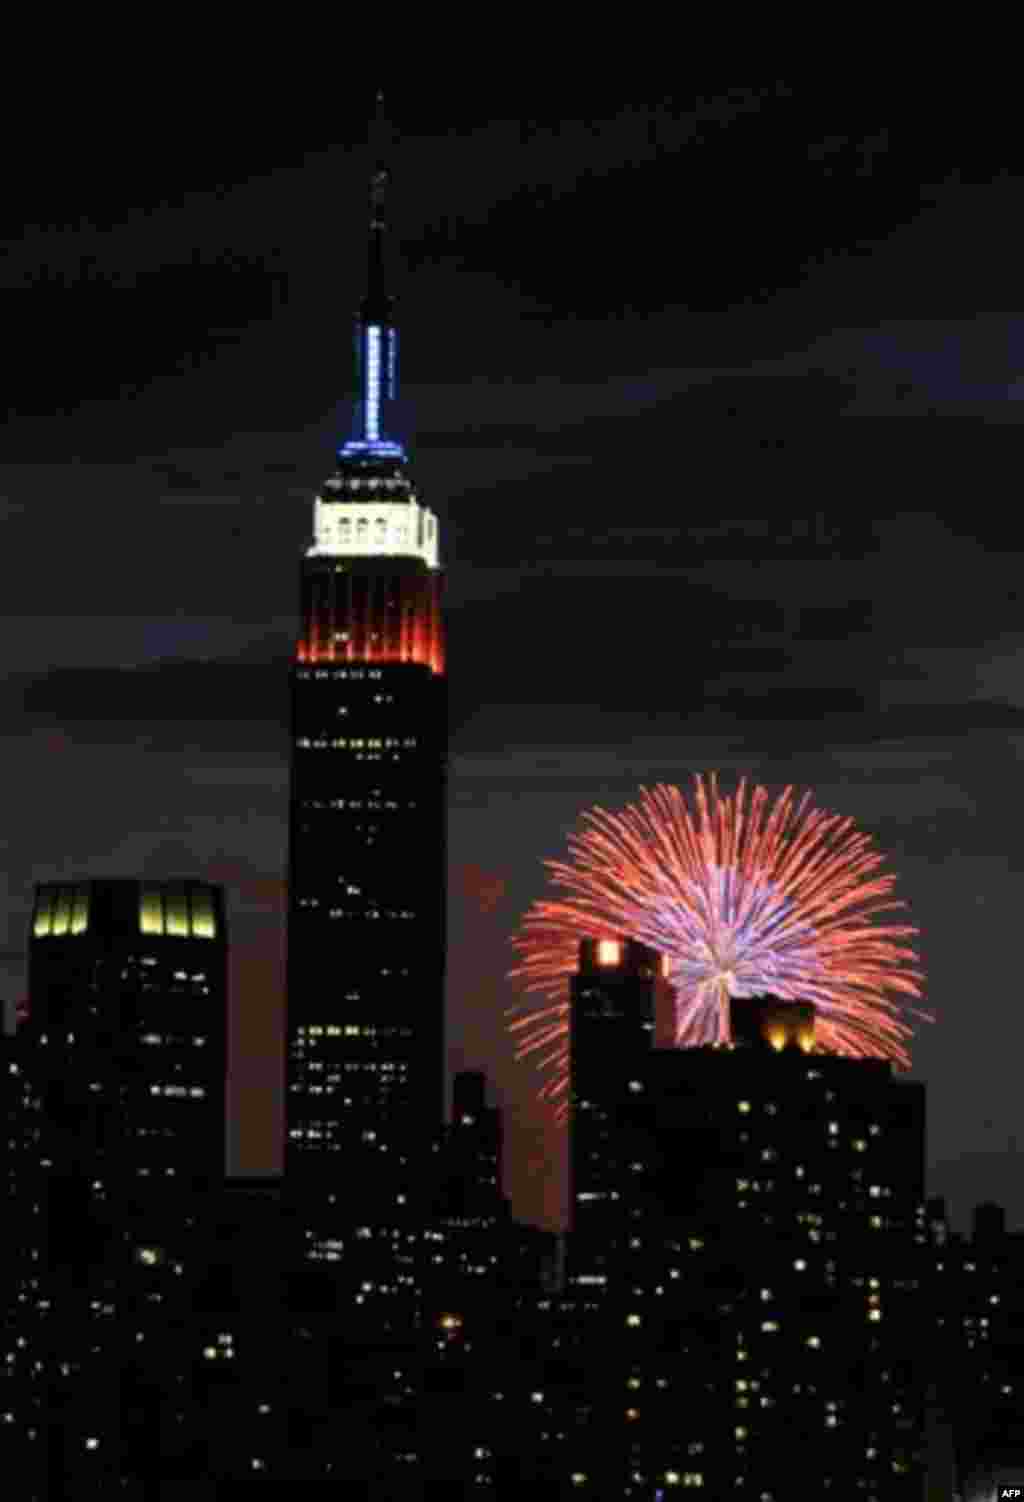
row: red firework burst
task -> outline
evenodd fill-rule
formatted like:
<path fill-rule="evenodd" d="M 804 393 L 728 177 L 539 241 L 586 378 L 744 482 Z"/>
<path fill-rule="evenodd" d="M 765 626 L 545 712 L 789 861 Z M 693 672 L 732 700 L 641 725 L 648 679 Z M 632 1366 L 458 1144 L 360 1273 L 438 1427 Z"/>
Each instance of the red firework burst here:
<path fill-rule="evenodd" d="M 675 1036 L 677 1047 L 729 1040 L 729 997 L 767 994 L 816 1004 L 818 1042 L 826 1051 L 851 1056 L 887 1058 L 907 1068 L 911 1016 L 932 1020 L 909 1001 L 920 997 L 923 978 L 911 941 L 917 929 L 877 919 L 907 905 L 893 896 L 896 877 L 882 872 L 884 856 L 852 818 L 816 809 L 808 792 L 797 798 L 791 787 L 773 801 L 765 788 L 741 782 L 733 795 L 722 796 L 713 773 L 706 781 L 697 775 L 691 802 L 678 787 L 659 785 L 617 814 L 593 808 L 569 840 L 571 861 L 546 861 L 555 899 L 534 902 L 514 940 L 521 961 L 509 974 L 523 985 L 524 999 L 510 1010 L 518 1060 L 532 1056 L 545 1077 L 540 1094 L 556 1102 L 564 1119 L 568 1071 L 568 978 L 576 969 L 580 938 L 625 935 L 664 954 L 675 996 Z"/>

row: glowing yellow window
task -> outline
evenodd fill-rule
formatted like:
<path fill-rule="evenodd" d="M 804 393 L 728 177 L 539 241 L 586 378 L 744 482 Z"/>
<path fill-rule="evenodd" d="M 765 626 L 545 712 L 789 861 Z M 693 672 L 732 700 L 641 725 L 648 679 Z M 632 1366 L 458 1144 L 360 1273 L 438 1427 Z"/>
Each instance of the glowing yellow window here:
<path fill-rule="evenodd" d="M 189 925 L 186 892 L 181 888 L 172 888 L 167 890 L 165 897 L 166 913 L 166 930 L 168 935 L 182 937 L 189 937 Z"/>
<path fill-rule="evenodd" d="M 67 934 L 70 926 L 71 913 L 70 888 L 62 887 L 58 889 L 53 921 L 52 932 L 53 936 L 62 936 Z"/>
<path fill-rule="evenodd" d="M 51 935 L 53 894 L 51 890 L 42 890 L 39 894 L 33 928 L 34 937 L 45 937 Z"/>
<path fill-rule="evenodd" d="M 207 889 L 198 889 L 192 893 L 192 932 L 195 937 L 213 938 L 217 935 L 212 893 Z"/>
<path fill-rule="evenodd" d="M 159 889 L 144 886 L 141 893 L 140 902 L 140 930 L 143 934 L 162 935 L 164 931 L 163 910 L 161 895 Z"/>
<path fill-rule="evenodd" d="M 78 934 L 86 932 L 88 924 L 89 902 L 89 887 L 81 886 L 75 889 L 71 921 L 71 934 Z"/>

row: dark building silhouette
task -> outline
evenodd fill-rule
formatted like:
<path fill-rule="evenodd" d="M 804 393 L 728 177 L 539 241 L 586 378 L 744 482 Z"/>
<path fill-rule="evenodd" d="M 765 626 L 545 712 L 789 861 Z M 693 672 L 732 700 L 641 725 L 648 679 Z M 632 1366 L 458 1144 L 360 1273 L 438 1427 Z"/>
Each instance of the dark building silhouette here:
<path fill-rule="evenodd" d="M 660 956 L 634 940 L 606 938 L 581 942 L 579 972 L 571 979 L 570 1054 L 570 1194 L 572 1241 L 571 1280 L 576 1284 L 603 1291 L 619 1267 L 635 1212 L 657 1213 L 657 1185 L 650 1175 L 640 1185 L 634 1166 L 650 1136 L 645 1098 L 647 1071 L 660 1022 L 662 1032 L 670 1035 L 671 990 L 664 979 Z"/>
<path fill-rule="evenodd" d="M 227 1049 L 227 928 L 222 890 L 197 881 L 90 880 L 72 886 L 48 884 L 37 887 L 29 952 L 31 1014 L 19 1029 L 36 1064 L 33 1073 L 46 1087 L 43 1115 L 73 1167 L 102 1176 L 107 1163 L 137 1190 L 152 1187 L 156 1199 L 175 1189 L 172 1179 L 218 1184 L 224 1176 Z"/>
<path fill-rule="evenodd" d="M 705 1482 L 715 1491 L 741 1475 L 776 1501 L 793 1493 L 795 1459 L 777 1442 L 780 1431 L 800 1439 L 799 1484 L 803 1489 L 848 1487 L 884 1499 L 919 1495 L 924 1401 L 919 1355 L 919 1286 L 915 1234 L 924 1185 L 924 1098 L 921 1086 L 894 1079 L 887 1062 L 826 1056 L 813 1043 L 809 1013 L 795 1010 L 791 1029 L 782 1028 L 776 1002 L 738 1007 L 736 1046 L 655 1053 L 649 1079 L 657 1154 L 652 1164 L 685 1233 L 674 1238 L 682 1255 L 673 1271 L 692 1315 L 688 1406 L 703 1417 Z M 761 1026 L 751 1025 L 750 1009 L 761 1012 Z"/>
<path fill-rule="evenodd" d="M 36 887 L 29 951 L 30 1015 L 16 1034 L 22 1131 L 21 1186 L 25 1273 L 12 1314 L 20 1382 L 15 1424 L 33 1450 L 26 1472 L 27 1497 L 109 1495 L 161 1432 L 161 1407 L 156 1398 L 176 1371 L 183 1387 L 191 1361 L 191 1330 L 185 1322 L 204 1199 L 218 1191 L 224 1173 L 227 969 L 226 917 L 221 889 L 196 881 L 87 880 Z M 162 1462 L 173 1476 L 174 1444 Z"/>
<path fill-rule="evenodd" d="M 1024 1428 L 1021 1417 L 1024 1388 L 1024 1235 L 1006 1231 L 1003 1207 L 987 1203 L 975 1207 L 970 1236 L 951 1230 L 944 1200 L 938 1197 L 928 1200 L 922 1223 L 926 1331 L 922 1343 L 930 1353 L 935 1387 L 934 1406 L 951 1432 L 957 1474 L 964 1498 L 986 1498 L 995 1479 L 1017 1482 L 1016 1466 L 1024 1455 Z M 946 1469 L 942 1447 L 932 1463 Z"/>
<path fill-rule="evenodd" d="M 1024 1494 L 1024 1435 L 1015 1440 L 1009 1439 L 998 1444 L 965 1479 L 962 1491 L 957 1495 L 963 1502 L 1002 1502 L 1002 1499 Z"/>
<path fill-rule="evenodd" d="M 920 1495 L 925 1395 L 917 1355 L 920 1313 L 919 1208 L 923 1199 L 923 1089 L 893 1078 L 887 1062 L 825 1056 L 814 1042 L 814 1007 L 758 997 L 732 1003 L 733 1044 L 686 1049 L 653 1048 L 657 957 L 607 948 L 614 965 L 602 973 L 598 949 L 584 947 L 572 991 L 572 1231 L 567 1294 L 547 1301 L 570 1325 L 556 1352 L 540 1323 L 536 1337 L 546 1357 L 569 1374 L 561 1387 L 546 1385 L 531 1443 L 539 1477 L 581 1476 L 578 1487 L 696 1487 L 720 1497 L 743 1485 L 771 1502 L 819 1491 L 887 1499 Z"/>
<path fill-rule="evenodd" d="M 943 1401 L 939 1382 L 932 1381 L 928 1388 L 925 1412 L 925 1502 L 952 1502 L 957 1490 L 954 1429 L 950 1414 Z M 927 1348 L 922 1344 L 922 1352 Z M 922 1321 L 923 1328 L 927 1321 Z"/>
<path fill-rule="evenodd" d="M 381 1236 L 404 1233 L 415 1202 L 424 1191 L 444 1122 L 444 958 L 447 717 L 437 520 L 419 499 L 404 449 L 389 424 L 397 380 L 397 333 L 383 268 L 385 166 L 379 164 L 371 179 L 369 283 L 355 326 L 361 385 L 353 437 L 338 450 L 336 468 L 314 502 L 314 534 L 301 565 L 301 630 L 292 673 L 292 735 L 287 962 L 286 1179 L 308 1209 L 308 1252 L 325 1256 L 336 1250 L 351 1216 L 368 1211 Z"/>
<path fill-rule="evenodd" d="M 464 1217 L 493 1214 L 494 1207 L 501 1199 L 502 1123 L 500 1110 L 487 1104 L 485 1074 L 477 1071 L 464 1071 L 456 1075 L 453 1084 L 453 1101 L 451 1121 L 447 1132 L 440 1207 L 443 1213 Z"/>
<path fill-rule="evenodd" d="M 38 1273 L 32 1260 L 32 1209 L 38 1202 L 38 1154 L 35 1149 L 39 1129 L 38 1102 L 23 1065 L 24 1042 L 15 1035 L 0 1035 L 0 1146 L 1 1150 L 0 1203 L 4 1231 L 0 1245 L 0 1308 L 3 1312 L 3 1360 L 0 1364 L 0 1450 L 12 1472 L 33 1476 L 41 1466 L 39 1435 L 44 1408 L 37 1385 L 26 1334 L 32 1323 L 29 1311 L 37 1301 Z"/>

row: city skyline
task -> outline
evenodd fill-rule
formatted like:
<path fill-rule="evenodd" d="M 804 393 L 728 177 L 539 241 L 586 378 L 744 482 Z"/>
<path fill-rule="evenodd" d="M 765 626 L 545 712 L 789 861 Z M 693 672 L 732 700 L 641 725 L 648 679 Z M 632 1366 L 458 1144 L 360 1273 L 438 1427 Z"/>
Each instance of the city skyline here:
<path fill-rule="evenodd" d="M 914 1076 L 929 1083 L 930 1192 L 949 1192 L 963 1224 L 974 1196 L 1000 1199 L 1020 1223 L 1007 1145 L 1016 1134 L 1008 1065 L 1017 1035 L 994 980 L 978 991 L 978 955 L 1010 979 L 1016 882 L 1007 825 L 1021 725 L 1017 586 L 1020 563 L 997 516 L 968 513 L 957 480 L 1013 462 L 1017 436 L 1012 355 L 952 307 L 927 324 L 897 309 L 913 290 L 906 260 L 917 239 L 981 213 L 999 224 L 1007 188 L 950 183 L 904 224 L 878 200 L 875 248 L 860 268 L 838 254 L 794 290 L 780 273 L 767 311 L 674 305 L 621 320 L 611 300 L 629 291 L 625 270 L 601 306 L 526 254 L 518 288 L 499 254 L 502 225 L 526 248 L 537 216 L 517 195 L 511 152 L 489 186 L 505 216 L 488 235 L 477 185 L 464 238 L 442 243 L 414 184 L 428 146 L 465 189 L 474 157 L 515 128 L 477 119 L 464 142 L 418 141 L 398 186 L 409 191 L 401 287 L 418 471 L 451 536 L 452 784 L 449 1025 L 454 1067 L 486 1067 L 517 1116 L 505 1137 L 515 1158 L 540 1128 L 528 1066 L 513 1066 L 503 1020 L 507 939 L 580 811 L 595 800 L 623 804 L 641 782 L 710 770 L 814 787 L 819 802 L 866 823 L 891 853 L 921 935 L 935 1028 L 917 1036 Z M 283 667 L 294 635 L 293 567 L 317 476 L 347 424 L 342 389 L 358 250 L 338 243 L 303 287 L 300 262 L 282 251 L 294 292 L 259 329 L 168 378 L 153 365 L 126 431 L 99 399 L 60 423 L 30 408 L 48 388 L 30 363 L 3 474 L 9 625 L 8 767 L 20 798 L 8 809 L 4 993 L 19 997 L 32 882 L 74 875 L 190 875 L 227 884 L 238 945 L 231 1027 L 236 1168 L 270 1172 L 280 1116 L 280 993 L 264 977 L 280 960 L 285 784 Z M 585 226 L 602 172 L 605 200 L 624 210 L 636 190 L 620 168 L 643 135 L 638 111 L 610 112 L 590 147 L 573 124 L 533 134 L 516 169 L 528 182 L 553 139 L 566 144 L 552 168 L 548 223 Z M 254 236 L 246 204 L 314 200 L 329 167 L 363 203 L 356 126 L 351 147 L 236 187 L 217 221 L 224 233 Z M 155 222 L 203 239 L 217 194 L 135 215 L 127 238 L 79 230 L 67 255 L 92 243 L 112 277 L 128 245 L 150 247 Z M 743 525 L 747 495 L 799 494 L 799 515 L 819 516 L 821 475 L 834 479 L 837 545 L 801 536 L 767 504 Z M 835 422 L 835 412 L 906 409 L 891 393 L 898 367 L 924 407 L 987 419 L 949 437 L 942 423 Z M 647 183 L 692 169 L 700 152 L 682 133 L 636 172 Z M 540 1193 L 524 1172 L 508 1183 L 523 1217 L 560 1215 L 561 1186 Z M 887 328 L 856 335 L 867 285 L 888 288 Z M 726 108 L 718 154 L 757 111 L 778 124 L 767 94 L 757 109 Z M 129 341 L 127 317 L 94 377 L 97 398 Z M 221 260 L 210 269 L 209 308 L 233 317 Z M 888 195 L 899 186 L 898 148 L 875 148 Z M 794 307 L 804 319 L 802 354 L 779 340 Z M 301 400 L 278 377 L 306 354 Z M 146 544 L 131 572 L 118 567 L 124 539 Z M 81 293 L 76 334 L 86 334 L 96 291 Z M 259 294 L 239 271 L 239 319 Z M 820 323 L 825 282 L 837 300 L 831 329 Z M 47 578 L 61 601 L 56 614 L 39 608 Z M 844 183 L 861 180 L 835 147 Z M 546 294 L 556 312 L 531 321 Z M 878 495 L 877 517 L 854 508 Z"/>

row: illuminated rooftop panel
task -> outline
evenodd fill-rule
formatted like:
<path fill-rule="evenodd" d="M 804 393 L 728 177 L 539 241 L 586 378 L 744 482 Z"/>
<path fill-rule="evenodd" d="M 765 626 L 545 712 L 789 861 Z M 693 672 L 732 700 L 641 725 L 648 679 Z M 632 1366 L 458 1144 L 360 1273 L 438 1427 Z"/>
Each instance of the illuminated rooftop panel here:
<path fill-rule="evenodd" d="M 89 889 L 87 885 L 55 885 L 41 886 L 37 891 L 32 927 L 32 937 L 61 937 L 81 934 L 87 930 L 89 915 Z"/>
<path fill-rule="evenodd" d="M 98 879 L 71 883 L 43 883 L 36 886 L 30 934 L 33 940 L 124 932 L 126 924 L 143 935 L 211 939 L 218 937 L 217 889 L 196 882 L 140 882 L 125 878 Z"/>
<path fill-rule="evenodd" d="M 173 937 L 213 939 L 217 937 L 217 923 L 213 892 L 207 887 L 189 888 L 182 883 L 142 884 L 140 891 L 139 919 L 140 933 Z"/>

